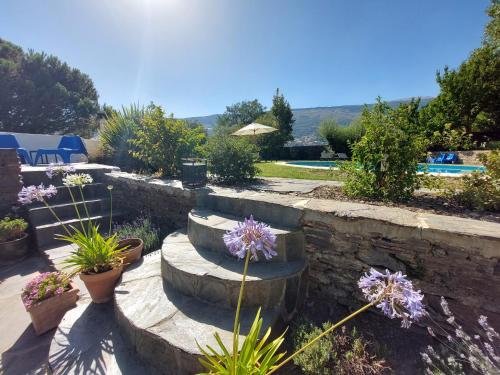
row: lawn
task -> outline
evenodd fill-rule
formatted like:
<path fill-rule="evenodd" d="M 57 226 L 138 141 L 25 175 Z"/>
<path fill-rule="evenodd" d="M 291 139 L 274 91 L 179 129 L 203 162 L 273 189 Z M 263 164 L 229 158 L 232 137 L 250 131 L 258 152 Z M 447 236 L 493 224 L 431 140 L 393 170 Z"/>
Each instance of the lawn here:
<path fill-rule="evenodd" d="M 276 177 L 298 179 L 323 180 L 332 180 L 341 181 L 342 179 L 341 173 L 337 170 L 331 170 L 307 168 L 301 168 L 278 164 L 271 162 L 261 162 L 256 164 L 259 169 L 258 176 L 267 177 Z"/>

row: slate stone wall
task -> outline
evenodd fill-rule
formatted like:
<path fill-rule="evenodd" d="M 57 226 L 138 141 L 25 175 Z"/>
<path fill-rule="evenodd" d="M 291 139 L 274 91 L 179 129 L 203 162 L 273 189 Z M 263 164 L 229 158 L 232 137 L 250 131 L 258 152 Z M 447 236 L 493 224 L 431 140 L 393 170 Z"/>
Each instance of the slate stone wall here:
<path fill-rule="evenodd" d="M 219 208 L 239 214 L 259 211 L 261 220 L 267 219 L 261 215 L 267 212 L 269 222 L 277 222 L 270 217 L 280 217 L 290 223 L 294 222 L 304 230 L 310 268 L 309 277 L 309 294 L 334 300 L 353 308 L 360 306 L 364 301 L 357 287 L 358 278 L 372 267 L 405 272 L 426 296 L 426 302 L 438 318 L 440 313 L 439 302 L 440 296 L 446 297 L 459 318 L 472 322 L 481 314 L 487 315 L 492 323 L 500 328 L 500 224 L 461 218 L 408 211 L 403 209 L 346 202 L 326 201 L 284 195 L 241 191 L 236 193 L 214 188 L 208 197 L 217 198 Z M 186 226 L 188 212 L 203 201 L 203 191 L 190 191 L 173 182 L 142 178 L 124 173 L 120 173 L 108 178 L 114 186 L 122 202 L 136 214 L 142 210 L 150 215 L 165 228 L 172 230 Z"/>

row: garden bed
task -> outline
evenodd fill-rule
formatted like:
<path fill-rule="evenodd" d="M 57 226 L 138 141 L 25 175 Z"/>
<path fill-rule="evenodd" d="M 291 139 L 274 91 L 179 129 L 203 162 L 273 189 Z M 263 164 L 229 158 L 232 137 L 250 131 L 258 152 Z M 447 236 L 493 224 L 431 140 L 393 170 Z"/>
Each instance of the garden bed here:
<path fill-rule="evenodd" d="M 417 212 L 428 212 L 442 215 L 455 216 L 493 222 L 500 223 L 500 212 L 495 212 L 471 210 L 451 200 L 432 192 L 427 192 L 421 191 L 414 194 L 414 198 L 405 202 L 386 202 L 371 200 L 366 200 L 358 199 L 346 196 L 340 187 L 330 186 L 321 186 L 306 194 L 300 194 L 303 196 L 314 198 L 356 202 L 382 206 L 398 207 Z"/>

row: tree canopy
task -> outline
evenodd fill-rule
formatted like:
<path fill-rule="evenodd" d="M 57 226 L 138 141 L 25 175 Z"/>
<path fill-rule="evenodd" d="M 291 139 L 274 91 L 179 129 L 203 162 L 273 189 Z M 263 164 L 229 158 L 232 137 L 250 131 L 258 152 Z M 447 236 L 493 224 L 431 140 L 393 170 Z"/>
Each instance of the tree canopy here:
<path fill-rule="evenodd" d="M 265 107 L 256 99 L 249 101 L 242 101 L 226 107 L 226 111 L 218 117 L 217 121 L 217 125 L 220 126 L 247 125 L 253 122 L 259 117 L 265 113 Z"/>
<path fill-rule="evenodd" d="M 86 136 L 91 135 L 95 130 L 97 126 L 96 116 L 99 110 L 98 95 L 93 83 L 89 76 L 61 61 L 57 57 L 29 50 L 26 54 L 20 47 L 0 38 L 0 99 L 0 130 L 5 131 L 33 133 L 74 133 Z"/>

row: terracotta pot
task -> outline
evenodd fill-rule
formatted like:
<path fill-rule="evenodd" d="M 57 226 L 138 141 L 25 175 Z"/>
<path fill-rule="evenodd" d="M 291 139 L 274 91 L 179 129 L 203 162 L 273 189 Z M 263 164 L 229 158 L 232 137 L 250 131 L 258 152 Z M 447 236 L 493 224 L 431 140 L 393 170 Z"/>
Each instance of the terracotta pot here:
<path fill-rule="evenodd" d="M 28 234 L 25 232 L 21 238 L 6 242 L 0 242 L 0 261 L 10 261 L 21 260 L 27 255 L 28 251 L 27 240 Z"/>
<path fill-rule="evenodd" d="M 94 303 L 104 303 L 109 301 L 113 297 L 115 285 L 121 274 L 123 267 L 121 264 L 120 266 L 109 271 L 101 273 L 95 274 L 85 274 L 81 273 L 80 276 L 81 280 L 84 282 Z"/>
<path fill-rule="evenodd" d="M 40 335 L 58 326 L 63 317 L 67 311 L 76 306 L 76 302 L 78 298 L 79 289 L 72 283 L 70 283 L 71 289 L 58 296 L 54 296 L 48 299 L 42 301 L 25 310 L 30 314 L 34 329 L 37 335 Z"/>
<path fill-rule="evenodd" d="M 121 252 L 124 258 L 123 261 L 125 267 L 135 262 L 140 259 L 142 252 L 144 244 L 143 240 L 138 238 L 130 238 L 124 239 L 119 241 L 118 244 L 119 248 L 127 248 Z"/>

